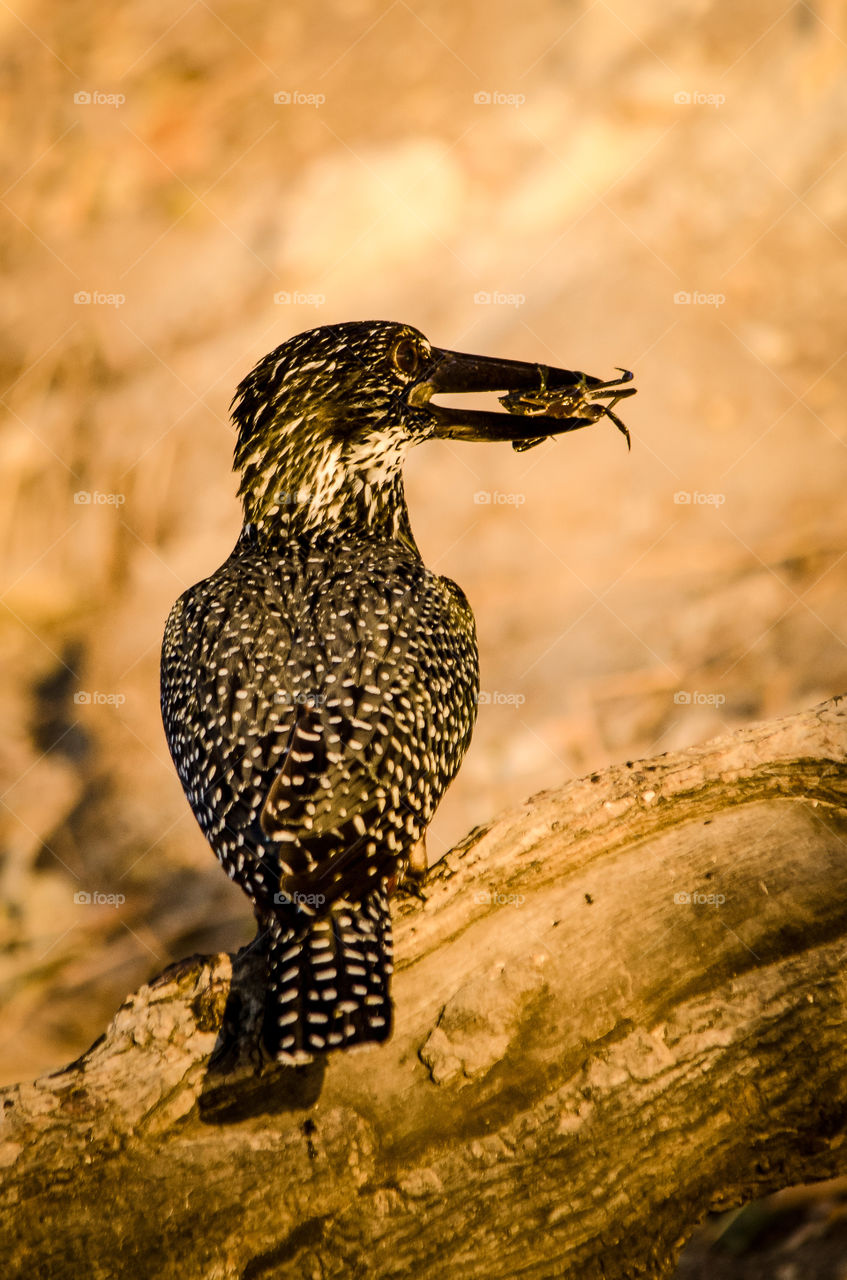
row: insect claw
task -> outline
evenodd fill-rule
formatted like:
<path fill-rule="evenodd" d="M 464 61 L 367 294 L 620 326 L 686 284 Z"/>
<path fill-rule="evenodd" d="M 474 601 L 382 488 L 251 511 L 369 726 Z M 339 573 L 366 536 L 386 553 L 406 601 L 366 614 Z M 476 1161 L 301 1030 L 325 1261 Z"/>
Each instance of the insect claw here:
<path fill-rule="evenodd" d="M 619 417 L 609 408 L 606 410 L 606 414 L 616 426 L 621 433 L 625 436 L 627 443 L 628 451 L 631 451 L 631 439 L 629 430 Z"/>

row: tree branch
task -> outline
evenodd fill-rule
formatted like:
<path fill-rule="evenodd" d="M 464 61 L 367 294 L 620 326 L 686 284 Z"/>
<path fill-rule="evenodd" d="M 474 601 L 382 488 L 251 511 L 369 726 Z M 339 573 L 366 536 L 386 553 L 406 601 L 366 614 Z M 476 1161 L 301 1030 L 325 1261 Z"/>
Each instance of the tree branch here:
<path fill-rule="evenodd" d="M 103 1038 L 65 1071 L 3 1091 L 0 1139 L 5 1275 L 54 1277 L 400 1277 L 667 1277 L 686 1236 L 702 1214 L 790 1184 L 830 1177 L 846 1167 L 847 1091 L 844 1050 L 847 937 L 847 701 L 834 699 L 809 712 L 744 730 L 695 749 L 611 769 L 538 796 L 470 836 L 429 874 L 425 902 L 401 900 L 395 911 L 396 1029 L 390 1042 L 295 1070 L 262 1063 L 256 1046 L 261 1002 L 260 964 L 254 952 L 187 959 L 126 1000 Z"/>

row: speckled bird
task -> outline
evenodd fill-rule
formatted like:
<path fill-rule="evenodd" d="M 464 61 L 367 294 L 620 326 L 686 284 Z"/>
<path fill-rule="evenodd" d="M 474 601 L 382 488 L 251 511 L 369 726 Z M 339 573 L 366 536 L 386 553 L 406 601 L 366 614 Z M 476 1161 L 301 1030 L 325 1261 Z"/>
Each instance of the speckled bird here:
<path fill-rule="evenodd" d="M 244 524 L 233 552 L 219 570 L 181 595 L 168 618 L 162 653 L 162 713 L 170 750 L 192 811 L 221 864 L 252 901 L 268 956 L 263 1039 L 271 1058 L 297 1064 L 328 1050 L 384 1040 L 390 1035 L 392 953 L 389 890 L 404 873 L 425 870 L 424 833 L 469 744 L 478 702 L 478 659 L 473 614 L 459 586 L 425 568 L 410 527 L 400 468 L 411 446 L 433 438 L 512 441 L 516 449 L 599 420 L 626 391 L 586 375 L 532 364 L 468 356 L 433 348 L 418 329 L 390 322 L 355 322 L 318 328 L 292 338 L 267 355 L 239 385 L 232 405 Z M 508 411 L 449 408 L 432 403 L 434 394 L 499 390 Z"/>

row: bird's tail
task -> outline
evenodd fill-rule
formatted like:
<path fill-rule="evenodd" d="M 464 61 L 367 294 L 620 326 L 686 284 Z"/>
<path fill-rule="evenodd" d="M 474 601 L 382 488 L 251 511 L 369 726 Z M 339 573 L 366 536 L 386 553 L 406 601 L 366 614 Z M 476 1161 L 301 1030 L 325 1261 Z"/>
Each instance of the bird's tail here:
<path fill-rule="evenodd" d="M 268 960 L 263 1037 L 268 1052 L 279 1061 L 297 1063 L 308 1061 L 316 1053 L 387 1039 L 391 1032 L 392 1008 L 389 991 L 393 955 L 390 913 L 386 894 L 381 888 L 366 895 L 357 905 L 338 899 L 323 918 L 306 917 L 302 912 L 286 913 L 285 907 L 268 919 L 269 931 Z"/>

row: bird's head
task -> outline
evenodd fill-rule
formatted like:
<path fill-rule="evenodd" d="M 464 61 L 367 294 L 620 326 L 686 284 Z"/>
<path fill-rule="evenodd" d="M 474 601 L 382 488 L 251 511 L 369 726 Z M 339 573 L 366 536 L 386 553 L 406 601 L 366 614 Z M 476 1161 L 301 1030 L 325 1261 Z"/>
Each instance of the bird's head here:
<path fill-rule="evenodd" d="M 410 537 L 400 470 L 410 446 L 435 437 L 525 443 L 585 425 L 601 416 L 599 408 L 587 409 L 583 397 L 578 400 L 587 417 L 539 416 L 543 409 L 519 409 L 532 417 L 508 412 L 446 407 L 432 402 L 433 395 L 486 391 L 533 395 L 541 387 L 549 398 L 558 386 L 567 405 L 569 389 L 605 385 L 579 373 L 527 363 L 466 355 L 434 348 L 420 331 L 409 325 L 375 321 L 347 323 L 316 328 L 293 337 L 264 357 L 238 387 L 232 413 L 238 430 L 234 466 L 241 474 L 240 489 L 247 525 L 285 535 L 326 533 L 339 528 L 371 529 L 395 537 Z"/>

